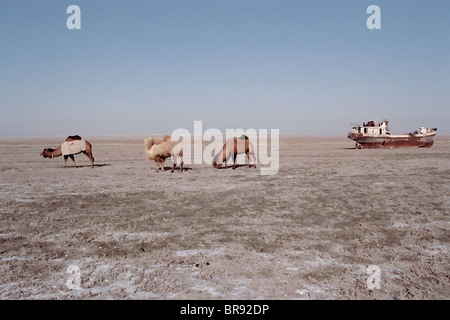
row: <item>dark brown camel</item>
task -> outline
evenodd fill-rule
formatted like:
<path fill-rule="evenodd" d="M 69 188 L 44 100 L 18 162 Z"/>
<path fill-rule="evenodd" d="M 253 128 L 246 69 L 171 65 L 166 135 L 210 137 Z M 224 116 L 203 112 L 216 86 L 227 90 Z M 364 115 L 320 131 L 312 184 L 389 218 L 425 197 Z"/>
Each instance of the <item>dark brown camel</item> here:
<path fill-rule="evenodd" d="M 56 149 L 48 148 L 44 149 L 42 153 L 40 155 L 44 157 L 45 158 L 51 158 L 58 157 L 62 155 L 62 147 L 60 146 Z M 92 155 L 92 145 L 86 139 L 85 141 L 86 149 L 85 151 L 81 151 L 77 153 L 76 154 L 78 154 L 82 152 L 83 153 L 91 160 L 91 167 L 95 166 L 94 165 L 94 159 Z M 74 167 L 76 167 L 75 160 L 74 156 L 75 154 L 70 154 L 68 155 L 64 155 L 64 168 L 66 168 L 67 160 L 69 158 L 73 159 Z M 82 140 L 81 136 L 76 135 L 74 136 L 70 136 L 64 141 L 69 141 Z"/>

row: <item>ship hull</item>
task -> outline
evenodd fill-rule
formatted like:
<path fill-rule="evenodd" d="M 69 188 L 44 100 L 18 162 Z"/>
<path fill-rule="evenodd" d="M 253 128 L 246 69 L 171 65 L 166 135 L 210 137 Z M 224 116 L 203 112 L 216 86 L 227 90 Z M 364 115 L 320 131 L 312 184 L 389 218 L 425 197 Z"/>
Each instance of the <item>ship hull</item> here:
<path fill-rule="evenodd" d="M 414 147 L 421 148 L 419 147 L 430 148 L 434 143 L 434 137 L 436 133 L 413 135 L 405 134 L 407 135 L 381 135 L 373 136 L 367 135 L 360 133 L 349 133 L 347 138 L 354 140 L 356 143 L 355 148 L 360 149 L 381 149 L 404 148 L 410 148 Z"/>

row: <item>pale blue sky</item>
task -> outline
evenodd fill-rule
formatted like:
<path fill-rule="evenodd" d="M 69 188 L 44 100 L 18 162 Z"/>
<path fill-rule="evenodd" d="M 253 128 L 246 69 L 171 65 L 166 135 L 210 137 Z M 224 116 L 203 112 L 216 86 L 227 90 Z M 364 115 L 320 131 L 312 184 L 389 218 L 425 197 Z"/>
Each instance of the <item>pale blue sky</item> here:
<path fill-rule="evenodd" d="M 281 134 L 346 135 L 353 123 L 389 119 L 392 132 L 399 133 L 413 131 L 421 126 L 438 127 L 438 133 L 450 133 L 450 0 L 422 1 L 357 1 L 210 0 L 84 1 L 34 1 L 0 0 L 0 137 L 27 136 L 136 134 L 169 133 L 180 127 L 193 132 L 194 120 L 203 120 L 203 129 L 279 129 Z M 66 28 L 67 8 L 72 3 L 81 8 L 81 30 L 70 30 Z M 366 27 L 367 7 L 374 4 L 381 8 L 381 30 L 370 30 Z"/>

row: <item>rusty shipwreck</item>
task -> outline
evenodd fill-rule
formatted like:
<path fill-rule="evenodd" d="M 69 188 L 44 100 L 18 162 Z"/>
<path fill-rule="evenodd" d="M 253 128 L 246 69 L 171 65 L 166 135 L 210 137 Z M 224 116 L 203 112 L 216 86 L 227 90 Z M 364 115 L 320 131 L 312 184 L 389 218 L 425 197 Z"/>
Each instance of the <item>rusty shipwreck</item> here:
<path fill-rule="evenodd" d="M 353 126 L 352 131 L 348 133 L 348 138 L 354 140 L 356 149 L 400 148 L 417 147 L 422 147 L 429 148 L 433 145 L 435 136 L 437 132 L 437 128 L 429 129 L 430 128 L 421 127 L 419 131 L 403 134 L 392 134 L 389 130 L 389 121 L 386 120 L 380 123 L 374 121 L 370 121 L 361 125 Z"/>

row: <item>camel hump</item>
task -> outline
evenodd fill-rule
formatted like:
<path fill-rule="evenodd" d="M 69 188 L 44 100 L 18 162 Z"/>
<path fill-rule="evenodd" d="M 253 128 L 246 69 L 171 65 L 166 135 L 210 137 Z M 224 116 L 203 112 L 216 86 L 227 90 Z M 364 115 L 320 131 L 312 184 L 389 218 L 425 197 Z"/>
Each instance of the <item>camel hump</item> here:
<path fill-rule="evenodd" d="M 82 140 L 81 136 L 77 135 L 72 135 L 74 136 L 68 136 L 65 141 L 80 140 Z"/>
<path fill-rule="evenodd" d="M 154 144 L 160 144 L 167 141 L 171 141 L 171 137 L 170 135 L 166 135 L 161 138 L 160 137 L 158 138 L 153 139 Z"/>

